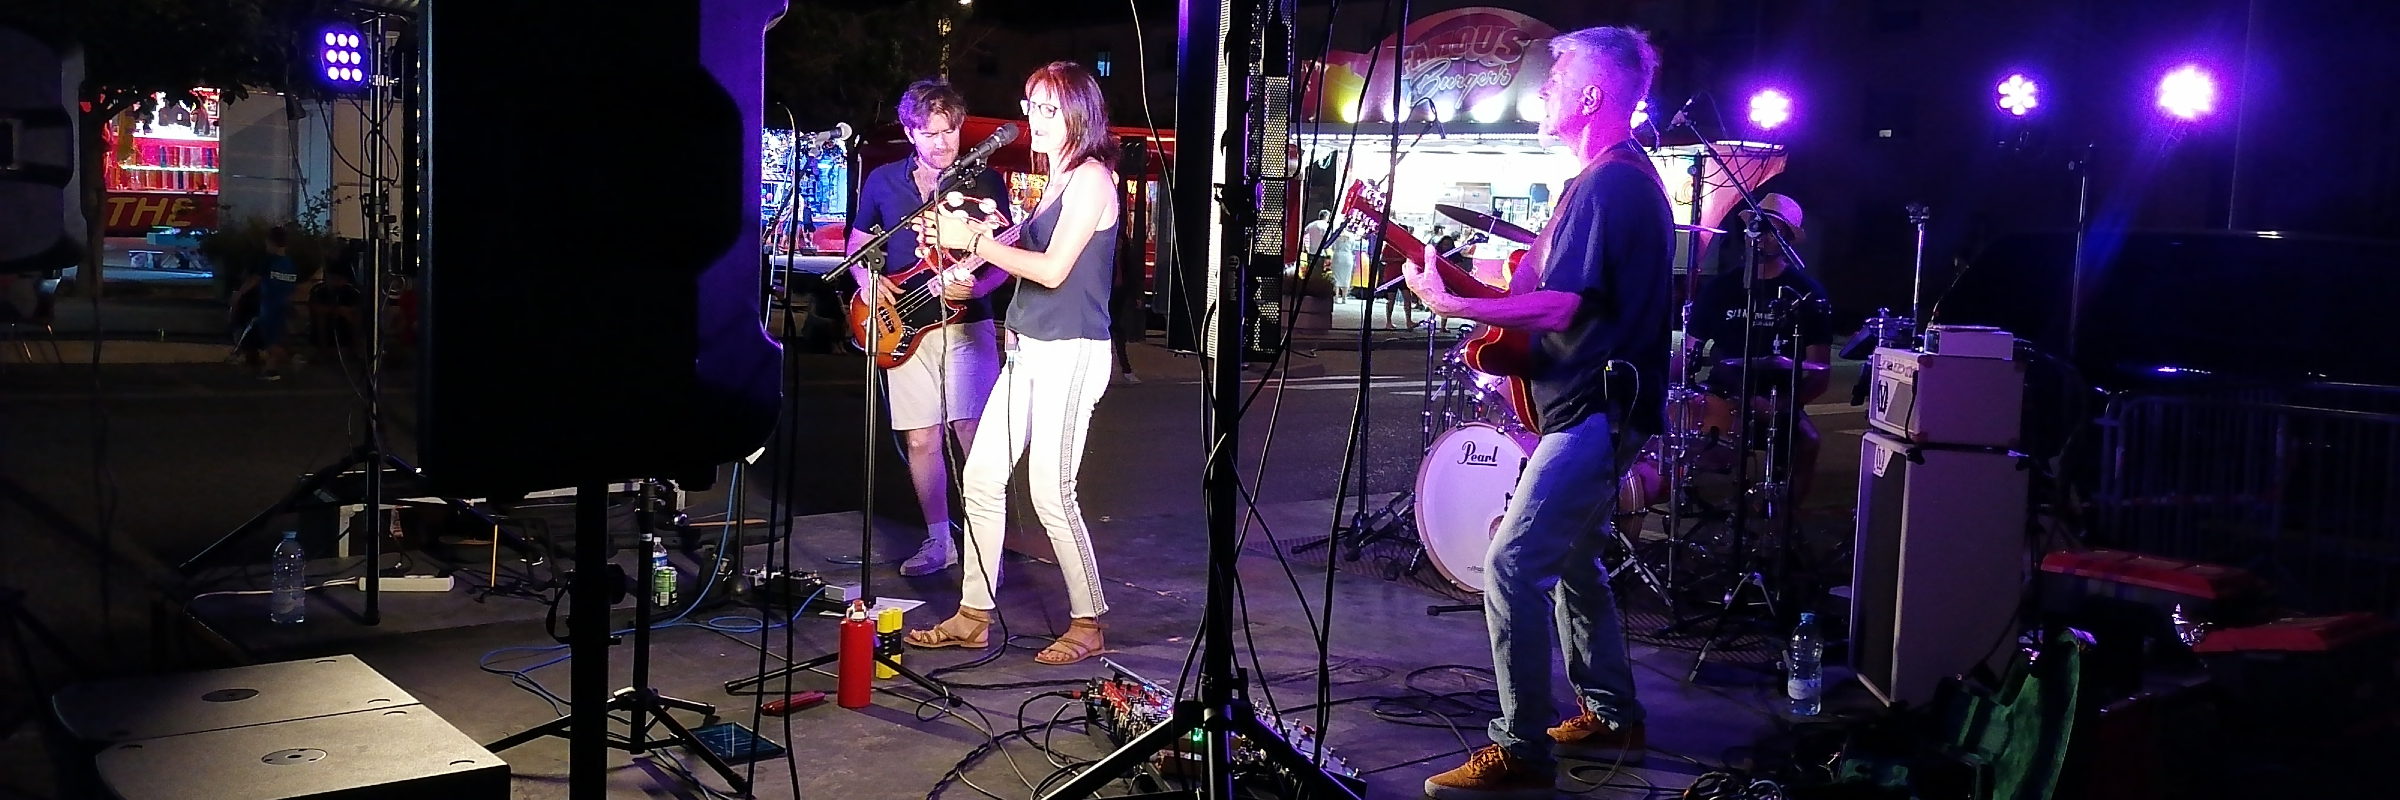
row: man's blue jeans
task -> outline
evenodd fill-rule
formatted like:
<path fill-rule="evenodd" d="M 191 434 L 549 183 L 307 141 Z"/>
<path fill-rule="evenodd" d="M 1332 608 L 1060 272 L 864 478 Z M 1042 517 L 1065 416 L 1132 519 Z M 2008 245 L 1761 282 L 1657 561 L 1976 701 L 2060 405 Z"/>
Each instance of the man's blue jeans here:
<path fill-rule="evenodd" d="M 1608 418 L 1597 414 L 1570 428 L 1541 436 L 1488 549 L 1484 606 L 1492 645 L 1501 714 L 1488 726 L 1491 739 L 1510 754 L 1538 766 L 1554 763 L 1546 730 L 1556 720 L 1551 688 L 1552 631 L 1544 619 L 1554 617 L 1557 637 L 1563 641 L 1568 676 L 1580 703 L 1601 717 L 1626 726 L 1643 720 L 1622 625 L 1600 558 L 1618 491 L 1618 481 L 1643 439 L 1627 430 L 1612 431 Z"/>

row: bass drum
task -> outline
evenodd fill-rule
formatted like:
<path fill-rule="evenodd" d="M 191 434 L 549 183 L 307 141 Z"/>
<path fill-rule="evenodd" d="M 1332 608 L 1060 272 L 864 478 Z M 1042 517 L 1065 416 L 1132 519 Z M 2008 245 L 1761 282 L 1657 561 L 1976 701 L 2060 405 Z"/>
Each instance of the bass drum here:
<path fill-rule="evenodd" d="M 1485 554 L 1538 439 L 1530 433 L 1476 421 L 1454 427 L 1437 438 L 1422 462 L 1415 486 L 1415 521 L 1428 559 L 1447 580 L 1464 590 L 1480 592 L 1485 588 Z"/>

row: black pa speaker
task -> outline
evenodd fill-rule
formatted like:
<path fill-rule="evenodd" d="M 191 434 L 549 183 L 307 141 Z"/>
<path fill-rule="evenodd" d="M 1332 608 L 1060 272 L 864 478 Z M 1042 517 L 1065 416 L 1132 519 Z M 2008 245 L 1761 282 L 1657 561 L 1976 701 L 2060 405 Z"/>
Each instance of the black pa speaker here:
<path fill-rule="evenodd" d="M 780 347 L 764 330 L 760 190 L 764 34 L 785 7 L 782 0 L 661 0 L 606 8 L 564 0 L 436 0 L 425 4 L 422 178 L 423 298 L 419 456 L 431 487 L 445 495 L 488 496 L 630 478 L 694 476 L 755 451 L 769 436 L 780 399 Z"/>
<path fill-rule="evenodd" d="M 0 26 L 0 272 L 38 272 L 74 265 L 83 256 L 86 225 L 80 203 L 75 112 L 83 71 L 80 55 L 69 49 L 64 51 L 17 29 Z"/>

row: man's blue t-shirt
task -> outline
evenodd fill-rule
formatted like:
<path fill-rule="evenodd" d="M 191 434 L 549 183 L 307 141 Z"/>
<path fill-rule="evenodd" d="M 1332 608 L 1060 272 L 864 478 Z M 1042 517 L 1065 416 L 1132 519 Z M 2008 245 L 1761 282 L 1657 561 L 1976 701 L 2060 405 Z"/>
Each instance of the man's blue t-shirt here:
<path fill-rule="evenodd" d="M 1541 289 L 1574 293 L 1582 298 L 1568 329 L 1535 337 L 1531 388 L 1543 433 L 1566 430 L 1597 413 L 1623 417 L 1614 423 L 1652 434 L 1662 429 L 1672 317 L 1672 213 L 1657 178 L 1637 149 L 1627 158 L 1605 158 L 1569 183 L 1553 219 Z M 1625 362 L 1632 374 L 1620 366 L 1612 379 L 1610 362 Z"/>

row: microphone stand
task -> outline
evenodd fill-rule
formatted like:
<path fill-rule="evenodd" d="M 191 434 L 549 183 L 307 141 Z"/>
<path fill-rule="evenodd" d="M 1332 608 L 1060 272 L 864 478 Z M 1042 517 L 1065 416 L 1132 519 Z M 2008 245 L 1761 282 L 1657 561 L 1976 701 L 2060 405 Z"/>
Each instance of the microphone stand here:
<path fill-rule="evenodd" d="M 1734 479 L 1738 494 L 1732 513 L 1732 550 L 1739 576 L 1724 594 L 1717 610 L 1670 625 L 1662 633 L 1680 630 L 1706 619 L 1714 623 L 1686 681 L 1695 681 L 1728 620 L 1742 607 L 1741 597 L 1746 587 L 1757 589 L 1757 604 L 1769 619 L 1778 617 L 1775 589 L 1755 565 L 1758 559 L 1748 529 L 1752 496 L 1760 491 L 1750 485 L 1749 434 L 1753 412 L 1755 356 L 1749 352 L 1750 315 L 1757 306 L 1757 246 L 1762 226 L 1784 256 L 1789 269 L 1805 270 L 1803 259 L 1779 227 L 1759 224 L 1764 214 L 1753 191 L 1737 178 L 1728 182 L 1740 193 L 1745 207 L 1751 212 L 1745 221 L 1742 279 L 1745 326 L 1742 334 L 1734 437 L 1742 456 L 1736 459 Z M 1731 175 L 1734 167 L 1705 135 L 1692 126 L 1704 157 L 1695 170 L 1704 173 L 1705 160 L 1713 159 Z M 1774 459 L 1773 442 L 1769 442 L 1768 459 Z M 1796 373 L 1801 365 L 1796 358 L 1791 369 Z M 1694 195 L 1695 208 L 1700 201 L 1699 194 Z"/>
<path fill-rule="evenodd" d="M 864 443 L 863 468 L 865 473 L 859 552 L 859 597 L 871 611 L 877 602 L 872 586 L 876 480 L 883 394 L 873 341 L 862 341 L 865 400 L 862 426 Z M 933 208 L 950 192 L 974 180 L 987 166 L 988 157 L 962 160 L 947 171 L 928 199 L 903 217 L 904 221 L 873 235 L 834 269 L 843 273 L 855 265 L 870 264 L 873 280 L 865 281 L 858 291 L 864 293 L 869 314 L 879 307 L 885 246 L 907 223 Z M 900 664 L 894 656 L 900 651 L 897 632 L 887 638 L 880 634 L 874 660 L 938 696 L 952 696 L 947 687 Z M 838 650 L 756 675 L 726 682 L 723 687 L 730 693 L 838 661 Z"/>

